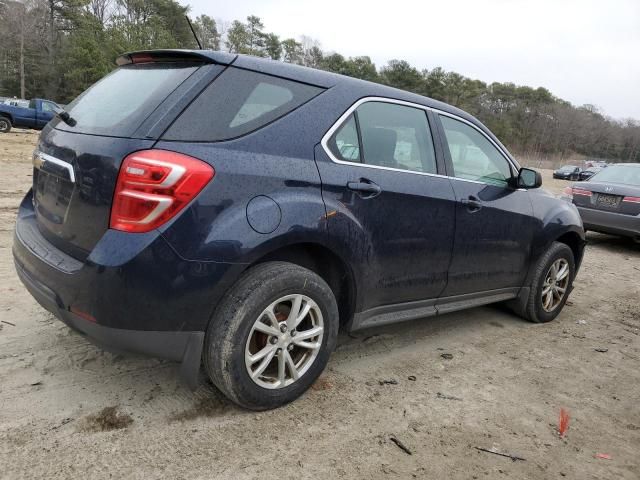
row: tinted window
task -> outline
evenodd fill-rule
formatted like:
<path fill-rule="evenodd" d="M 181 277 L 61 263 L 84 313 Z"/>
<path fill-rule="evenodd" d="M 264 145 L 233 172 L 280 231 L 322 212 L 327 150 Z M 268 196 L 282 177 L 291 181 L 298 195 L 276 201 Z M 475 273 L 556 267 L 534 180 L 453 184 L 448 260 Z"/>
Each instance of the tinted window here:
<path fill-rule="evenodd" d="M 358 107 L 355 112 L 336 133 L 328 144 L 336 157 L 345 160 L 361 161 L 365 164 L 428 173 L 437 173 L 433 143 L 425 110 L 384 102 L 367 102 Z M 361 145 L 357 142 L 357 128 L 359 129 Z"/>
<path fill-rule="evenodd" d="M 204 91 L 173 124 L 163 138 L 169 140 L 194 141 L 219 141 L 238 137 L 262 127 L 290 112 L 320 93 L 322 89 L 317 87 L 253 72 L 230 67 L 211 84 Z"/>
<path fill-rule="evenodd" d="M 194 65 L 167 63 L 148 63 L 150 64 L 127 65 L 117 69 L 92 86 L 65 108 L 76 121 L 76 127 L 71 127 L 64 123 L 57 123 L 56 128 L 77 132 L 99 134 L 114 136 L 126 136 L 134 132 L 137 128 L 168 95 L 172 91 L 198 68 Z"/>
<path fill-rule="evenodd" d="M 348 119 L 337 131 L 333 136 L 329 143 L 329 147 L 336 158 L 345 161 L 360 161 L 360 150 L 356 123 L 354 115 L 351 115 Z"/>
<path fill-rule="evenodd" d="M 455 177 L 463 179 L 472 180 L 495 185 L 506 186 L 512 175 L 508 161 L 486 137 L 474 128 L 463 122 L 440 115 L 450 153 Z"/>

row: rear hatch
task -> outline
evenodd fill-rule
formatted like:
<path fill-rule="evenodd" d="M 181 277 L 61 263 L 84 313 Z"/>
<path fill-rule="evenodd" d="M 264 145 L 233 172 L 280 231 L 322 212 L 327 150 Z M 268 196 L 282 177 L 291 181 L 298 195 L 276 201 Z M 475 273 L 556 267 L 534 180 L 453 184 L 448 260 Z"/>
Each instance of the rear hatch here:
<path fill-rule="evenodd" d="M 231 61 L 226 56 L 219 62 L 187 52 L 173 52 L 171 56 L 161 56 L 162 51 L 119 58 L 120 67 L 84 92 L 66 108 L 75 123 L 69 124 L 55 118 L 44 130 L 34 155 L 33 191 L 37 225 L 43 236 L 64 252 L 80 260 L 84 260 L 109 227 L 110 211 L 119 169 L 124 157 L 134 151 L 151 148 L 161 133 L 197 93 L 225 68 L 221 63 Z"/>

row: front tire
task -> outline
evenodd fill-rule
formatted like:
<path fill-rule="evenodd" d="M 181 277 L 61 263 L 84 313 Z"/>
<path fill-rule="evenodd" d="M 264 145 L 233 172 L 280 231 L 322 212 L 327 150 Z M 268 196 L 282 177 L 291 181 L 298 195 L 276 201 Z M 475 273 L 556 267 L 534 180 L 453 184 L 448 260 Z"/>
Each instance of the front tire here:
<path fill-rule="evenodd" d="M 549 248 L 537 262 L 530 288 L 529 298 L 522 313 L 525 318 L 536 323 L 544 323 L 549 322 L 556 318 L 562 310 L 570 293 L 575 275 L 575 262 L 572 250 L 565 244 L 558 242 L 553 242 Z"/>
<path fill-rule="evenodd" d="M 243 407 L 254 410 L 264 410 L 279 407 L 296 399 L 308 389 L 323 371 L 335 346 L 339 323 L 336 301 L 332 291 L 323 279 L 310 270 L 286 262 L 270 262 L 255 266 L 246 272 L 230 290 L 217 308 L 207 330 L 203 355 L 206 370 L 213 383 L 232 401 Z"/>
<path fill-rule="evenodd" d="M 11 131 L 12 125 L 11 121 L 8 117 L 0 116 L 0 133 L 7 133 Z"/>

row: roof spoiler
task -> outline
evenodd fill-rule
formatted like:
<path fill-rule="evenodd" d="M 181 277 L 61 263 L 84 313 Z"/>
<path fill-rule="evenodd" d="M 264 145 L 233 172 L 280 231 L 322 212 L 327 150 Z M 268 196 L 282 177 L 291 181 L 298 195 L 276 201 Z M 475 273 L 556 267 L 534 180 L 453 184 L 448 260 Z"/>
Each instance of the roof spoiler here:
<path fill-rule="evenodd" d="M 236 59 L 237 55 L 224 52 L 208 50 L 186 50 L 172 49 L 170 50 L 147 50 L 143 51 L 129 52 L 119 56 L 116 60 L 116 64 L 119 66 L 130 64 L 161 62 L 175 62 L 188 61 L 204 63 L 212 63 L 225 65 L 229 65 Z"/>

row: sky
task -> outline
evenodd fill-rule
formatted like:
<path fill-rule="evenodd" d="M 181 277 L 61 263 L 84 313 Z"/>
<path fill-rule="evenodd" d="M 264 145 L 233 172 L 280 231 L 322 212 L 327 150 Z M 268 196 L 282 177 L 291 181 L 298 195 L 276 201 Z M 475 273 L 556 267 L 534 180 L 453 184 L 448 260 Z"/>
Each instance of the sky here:
<path fill-rule="evenodd" d="M 419 69 L 440 67 L 489 83 L 495 81 L 547 88 L 555 95 L 576 105 L 594 104 L 605 114 L 618 119 L 631 118 L 640 119 L 640 0 L 407 0 L 380 1 L 340 0 L 307 1 L 303 0 L 229 0 L 225 1 L 180 0 L 191 5 L 191 16 L 203 14 L 230 22 L 236 19 L 244 21 L 248 15 L 255 14 L 263 20 L 265 31 L 277 33 L 282 39 L 306 35 L 319 41 L 323 50 L 350 56 L 368 55 L 380 67 L 392 59 L 404 59 Z"/>

